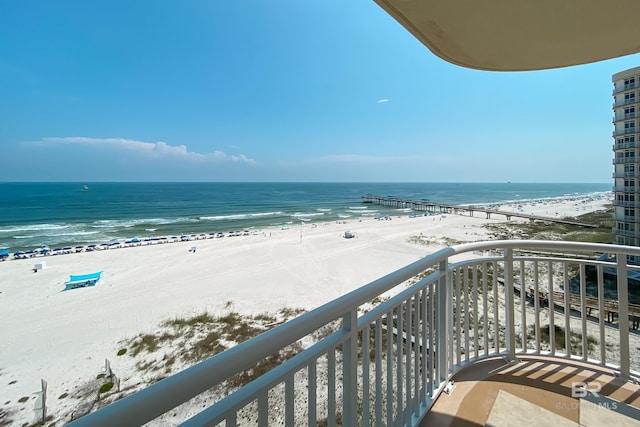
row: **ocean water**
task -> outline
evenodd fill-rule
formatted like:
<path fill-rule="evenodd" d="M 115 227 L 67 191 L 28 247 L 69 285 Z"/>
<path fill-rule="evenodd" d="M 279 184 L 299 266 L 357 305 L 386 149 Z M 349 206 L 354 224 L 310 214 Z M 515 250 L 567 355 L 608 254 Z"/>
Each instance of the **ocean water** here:
<path fill-rule="evenodd" d="M 0 248 L 12 251 L 34 249 L 44 245 L 58 247 L 104 243 L 109 241 L 156 236 L 172 236 L 251 229 L 256 230 L 290 223 L 350 220 L 397 213 L 393 209 L 362 203 L 361 196 L 367 194 L 429 200 L 442 203 L 483 205 L 509 201 L 520 201 L 555 198 L 611 191 L 611 183 L 577 184 L 489 183 L 87 183 L 87 190 L 79 183 L 0 183 Z"/>

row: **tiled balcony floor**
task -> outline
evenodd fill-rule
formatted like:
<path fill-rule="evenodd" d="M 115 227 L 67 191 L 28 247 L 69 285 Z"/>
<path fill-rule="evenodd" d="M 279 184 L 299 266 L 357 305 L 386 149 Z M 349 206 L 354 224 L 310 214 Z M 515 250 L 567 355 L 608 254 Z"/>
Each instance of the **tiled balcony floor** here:
<path fill-rule="evenodd" d="M 613 427 L 640 426 L 640 386 L 615 376 L 612 370 L 566 359 L 535 356 L 522 356 L 519 363 L 508 364 L 501 358 L 489 359 L 469 366 L 454 376 L 455 388 L 450 395 L 442 394 L 422 422 L 421 426 L 560 426 L 609 426 Z M 596 401 L 591 393 L 586 398 L 572 397 L 572 386 L 574 382 L 590 383 L 588 387 L 595 391 L 597 382 L 602 386 Z"/>

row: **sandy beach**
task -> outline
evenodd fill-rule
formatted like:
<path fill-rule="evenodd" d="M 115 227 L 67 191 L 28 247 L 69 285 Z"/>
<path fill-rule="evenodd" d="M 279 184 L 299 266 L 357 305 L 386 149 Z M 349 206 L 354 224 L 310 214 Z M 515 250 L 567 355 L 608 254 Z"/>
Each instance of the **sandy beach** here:
<path fill-rule="evenodd" d="M 48 412 L 56 418 L 71 413 L 73 400 L 57 398 L 89 378 L 95 378 L 107 357 L 125 385 L 139 382 L 128 358 L 115 357 L 123 341 L 141 333 L 152 331 L 164 320 L 207 312 L 218 315 L 232 310 L 244 315 L 275 312 L 283 308 L 312 309 L 446 246 L 445 238 L 462 242 L 487 240 L 484 224 L 506 222 L 505 217 L 495 215 L 490 219 L 478 213 L 473 217 L 452 214 L 410 218 L 405 212 L 388 220 L 365 219 L 343 222 L 296 225 L 286 228 L 265 229 L 259 234 L 115 249 L 21 260 L 11 260 L 0 263 L 0 309 L 3 325 L 0 331 L 0 407 L 16 425 L 33 422 L 33 402 L 42 378 L 48 382 Z M 602 209 L 610 201 L 605 198 L 578 197 L 569 199 L 500 206 L 501 210 L 553 217 L 575 216 Z M 96 286 L 64 291 L 64 282 L 72 275 L 92 273 L 103 270 L 103 276 Z M 421 235 L 430 237 L 434 244 L 428 246 L 409 243 L 409 237 Z M 34 263 L 46 260 L 46 269 L 34 273 Z M 342 236 L 347 229 L 355 233 L 356 238 L 346 239 Z M 18 403 L 22 397 L 29 397 L 28 402 Z"/>

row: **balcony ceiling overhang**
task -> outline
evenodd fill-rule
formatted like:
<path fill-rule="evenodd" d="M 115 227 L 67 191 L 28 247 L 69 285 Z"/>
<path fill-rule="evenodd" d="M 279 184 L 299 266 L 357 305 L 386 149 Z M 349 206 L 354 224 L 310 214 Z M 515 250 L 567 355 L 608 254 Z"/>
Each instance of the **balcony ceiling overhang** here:
<path fill-rule="evenodd" d="M 640 52 L 640 0 L 397 0 L 374 0 L 387 12 L 436 55 L 449 62 L 469 68 L 494 71 L 518 71 L 548 69 L 588 63 L 622 56 Z"/>

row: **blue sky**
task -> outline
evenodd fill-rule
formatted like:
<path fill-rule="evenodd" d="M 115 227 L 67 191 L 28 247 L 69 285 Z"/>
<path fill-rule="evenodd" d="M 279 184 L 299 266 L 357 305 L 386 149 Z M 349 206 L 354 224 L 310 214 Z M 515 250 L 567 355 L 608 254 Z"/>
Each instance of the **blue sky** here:
<path fill-rule="evenodd" d="M 583 66 L 538 72 L 496 73 L 465 69 L 448 63 L 431 53 L 371 0 L 247 1 L 164 0 L 110 1 L 35 1 L 4 2 L 0 7 L 0 160 L 0 181 L 309 181 L 610 182 L 612 170 L 612 73 L 640 65 L 640 54 Z"/>

